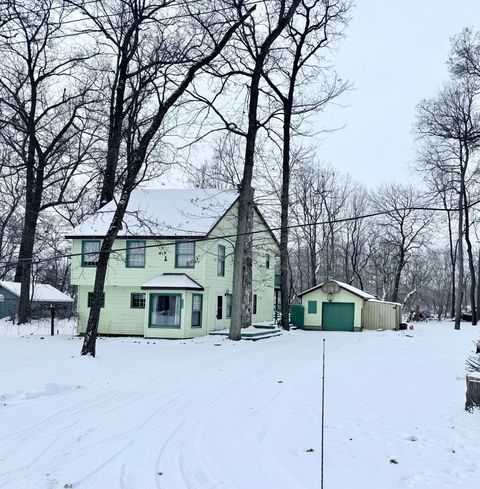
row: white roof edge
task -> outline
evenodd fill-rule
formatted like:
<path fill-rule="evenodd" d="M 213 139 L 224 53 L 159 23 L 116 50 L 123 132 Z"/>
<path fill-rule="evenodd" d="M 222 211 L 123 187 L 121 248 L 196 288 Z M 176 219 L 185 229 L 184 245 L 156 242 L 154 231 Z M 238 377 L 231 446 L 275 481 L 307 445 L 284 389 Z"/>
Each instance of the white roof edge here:
<path fill-rule="evenodd" d="M 379 300 L 375 296 L 355 287 L 340 281 L 332 279 L 323 282 L 300 293 L 299 296 L 302 296 L 308 293 L 318 289 L 322 287 L 328 281 L 337 283 L 340 287 L 349 292 L 361 297 L 366 300 Z"/>

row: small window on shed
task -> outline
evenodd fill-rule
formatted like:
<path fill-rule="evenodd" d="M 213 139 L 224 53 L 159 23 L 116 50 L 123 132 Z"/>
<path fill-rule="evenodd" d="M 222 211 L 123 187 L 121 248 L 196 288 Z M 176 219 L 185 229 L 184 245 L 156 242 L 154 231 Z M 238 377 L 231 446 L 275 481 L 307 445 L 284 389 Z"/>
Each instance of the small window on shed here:
<path fill-rule="evenodd" d="M 316 314 L 317 312 L 317 301 L 308 301 L 308 313 L 311 314 Z"/>

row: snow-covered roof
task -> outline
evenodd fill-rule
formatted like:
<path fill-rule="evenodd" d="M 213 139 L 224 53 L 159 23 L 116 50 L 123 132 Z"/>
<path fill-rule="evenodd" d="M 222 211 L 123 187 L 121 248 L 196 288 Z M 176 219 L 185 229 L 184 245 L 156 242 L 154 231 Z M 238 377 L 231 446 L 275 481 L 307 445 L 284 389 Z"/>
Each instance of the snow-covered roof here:
<path fill-rule="evenodd" d="M 181 273 L 165 273 L 141 285 L 141 289 L 152 289 L 197 290 L 204 290 L 202 286 L 197 282 L 190 278 L 187 274 Z"/>
<path fill-rule="evenodd" d="M 328 282 L 332 282 L 337 283 L 339 287 L 352 293 L 366 300 L 377 299 L 375 296 L 353 286 L 349 284 L 335 280 L 329 279 Z M 299 296 L 300 297 L 308 293 L 318 289 L 322 287 L 326 282 L 324 282 L 316 286 L 306 290 L 300 293 Z"/>
<path fill-rule="evenodd" d="M 238 198 L 238 191 L 231 189 L 224 190 L 214 189 L 137 189 L 132 193 L 119 237 L 135 236 L 140 237 L 205 236 Z M 76 227 L 67 233 L 67 238 L 82 237 L 103 237 L 106 233 L 116 207 L 116 202 L 112 201 Z"/>
<path fill-rule="evenodd" d="M 74 301 L 71 297 L 65 294 L 49 284 L 36 284 L 35 283 L 32 302 L 37 302 L 69 303 Z M 20 298 L 20 292 L 21 284 L 17 282 L 0 281 L 0 286 L 3 287 L 10 292 Z"/>

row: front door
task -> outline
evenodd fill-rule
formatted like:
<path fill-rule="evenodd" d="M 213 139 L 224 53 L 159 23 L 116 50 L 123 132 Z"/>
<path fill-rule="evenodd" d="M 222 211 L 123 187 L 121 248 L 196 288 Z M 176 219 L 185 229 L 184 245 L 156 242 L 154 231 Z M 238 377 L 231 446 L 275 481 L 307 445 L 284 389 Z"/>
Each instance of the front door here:
<path fill-rule="evenodd" d="M 216 317 L 215 328 L 216 330 L 223 329 L 224 329 L 224 323 L 223 318 L 224 320 L 223 302 L 223 298 L 222 294 L 217 296 L 216 311 Z"/>

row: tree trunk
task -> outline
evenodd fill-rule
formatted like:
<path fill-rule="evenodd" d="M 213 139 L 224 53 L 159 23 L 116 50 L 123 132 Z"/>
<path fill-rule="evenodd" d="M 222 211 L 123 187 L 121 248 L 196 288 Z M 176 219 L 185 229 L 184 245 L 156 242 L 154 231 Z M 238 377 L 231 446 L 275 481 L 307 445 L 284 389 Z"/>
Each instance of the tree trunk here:
<path fill-rule="evenodd" d="M 251 326 L 252 320 L 252 308 L 253 286 L 252 280 L 253 252 L 253 237 L 251 233 L 253 228 L 253 205 L 252 205 L 250 214 L 247 218 L 247 233 L 245 241 L 245 255 L 243 271 L 243 294 L 247 299 L 242 304 L 242 317 L 241 321 L 242 329 Z"/>
<path fill-rule="evenodd" d="M 468 205 L 466 193 L 466 189 L 464 187 L 463 192 L 464 201 L 465 223 L 465 238 L 467 246 L 467 251 L 469 268 L 471 279 L 470 294 L 470 298 L 472 318 L 472 325 L 477 325 L 476 299 L 475 295 L 476 283 L 476 274 L 474 262 L 473 253 L 470 237 L 470 227 Z"/>
<path fill-rule="evenodd" d="M 96 341 L 101 309 L 102 296 L 104 288 L 109 258 L 113 244 L 121 227 L 133 187 L 134 181 L 132 185 L 125 186 L 108 230 L 103 240 L 97 265 L 94 285 L 88 322 L 81 354 L 95 356 L 96 352 Z"/>
<path fill-rule="evenodd" d="M 405 256 L 403 244 L 402 242 L 402 247 L 400 251 L 399 263 L 398 264 L 397 270 L 395 275 L 394 286 L 391 298 L 392 303 L 393 302 L 398 302 L 398 296 L 401 277 L 401 274 L 405 265 Z"/>
<path fill-rule="evenodd" d="M 452 222 L 451 218 L 450 211 L 447 211 L 448 228 L 449 236 L 449 251 L 451 267 L 451 310 L 450 312 L 452 320 L 455 316 L 455 309 L 456 287 L 456 251 L 457 246 L 454 246 L 453 241 L 453 237 Z M 445 209 L 447 207 L 446 201 L 444 202 Z"/>
<path fill-rule="evenodd" d="M 460 331 L 460 326 L 462 310 L 463 289 L 464 271 L 463 244 L 463 215 L 464 213 L 462 208 L 463 204 L 463 193 L 461 189 L 459 197 L 458 226 L 458 256 L 457 254 L 458 262 L 458 275 L 457 288 L 455 302 L 455 329 Z"/>
<path fill-rule="evenodd" d="M 480 408 L 480 378 L 470 375 L 466 375 L 466 384 L 467 388 L 466 392 L 466 396 L 465 411 L 472 412 L 476 408 Z"/>
<path fill-rule="evenodd" d="M 283 329 L 289 330 L 289 304 L 290 300 L 289 287 L 290 283 L 289 276 L 289 265 L 288 242 L 289 237 L 288 228 L 289 218 L 288 214 L 289 208 L 290 169 L 290 141 L 291 137 L 290 132 L 292 104 L 287 102 L 284 106 L 283 139 L 282 181 L 281 200 L 281 219 L 280 242 L 281 299 L 281 325 Z"/>
<path fill-rule="evenodd" d="M 15 281 L 21 283 L 18 316 L 18 324 L 22 324 L 28 322 L 30 318 L 30 307 L 31 301 L 30 292 L 31 280 L 32 262 L 36 231 L 40 210 L 41 202 L 43 191 L 43 167 L 42 162 L 38 162 L 38 168 L 35 176 L 35 171 L 33 166 L 27 170 L 27 188 L 25 202 L 25 215 L 21 238 L 21 242 L 15 276 Z"/>
<path fill-rule="evenodd" d="M 248 227 L 247 221 L 250 210 L 253 206 L 253 190 L 250 186 L 246 189 L 242 188 L 239 199 L 237 233 L 234 254 L 234 267 L 232 293 L 232 311 L 231 324 L 229 332 L 229 339 L 237 341 L 241 339 L 242 317 L 242 311 L 244 310 L 246 301 L 251 302 L 251 297 L 249 298 L 244 296 L 244 266 L 246 242 L 246 234 Z"/>
<path fill-rule="evenodd" d="M 251 78 L 249 90 L 248 121 L 248 128 L 246 136 L 245 160 L 239 200 L 237 232 L 234 256 L 232 299 L 232 315 L 229 335 L 229 339 L 237 341 L 241 339 L 242 315 L 242 305 L 246 302 L 251 303 L 252 298 L 245 295 L 243 275 L 246 245 L 245 240 L 247 232 L 248 217 L 253 210 L 253 196 L 252 181 L 256 142 L 256 138 L 259 127 L 258 122 L 258 109 L 260 90 L 260 81 L 266 58 L 274 42 L 291 20 L 301 0 L 293 0 L 287 12 L 278 22 L 275 28 L 267 35 L 258 52 Z"/>

